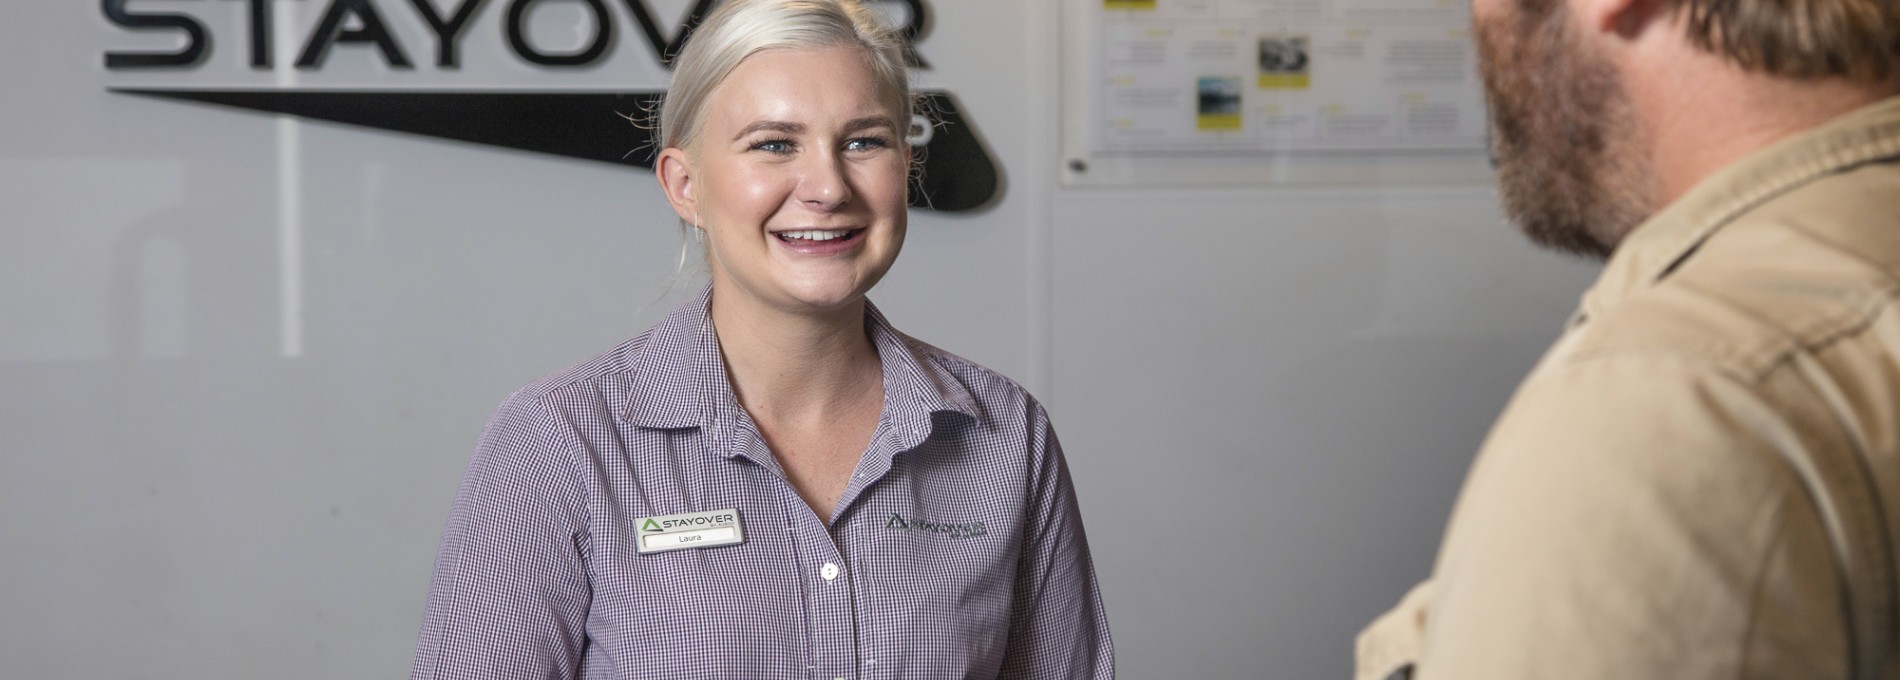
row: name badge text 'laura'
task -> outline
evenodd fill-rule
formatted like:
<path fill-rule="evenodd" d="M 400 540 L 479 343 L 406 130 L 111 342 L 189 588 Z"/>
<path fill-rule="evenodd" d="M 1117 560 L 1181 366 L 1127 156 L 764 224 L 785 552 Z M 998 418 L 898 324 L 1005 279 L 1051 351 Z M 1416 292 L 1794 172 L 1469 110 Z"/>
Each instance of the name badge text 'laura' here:
<path fill-rule="evenodd" d="M 736 508 L 694 513 L 638 518 L 635 523 L 638 538 L 637 551 L 643 554 L 690 548 L 704 548 L 739 544 L 744 542 L 743 531 Z"/>

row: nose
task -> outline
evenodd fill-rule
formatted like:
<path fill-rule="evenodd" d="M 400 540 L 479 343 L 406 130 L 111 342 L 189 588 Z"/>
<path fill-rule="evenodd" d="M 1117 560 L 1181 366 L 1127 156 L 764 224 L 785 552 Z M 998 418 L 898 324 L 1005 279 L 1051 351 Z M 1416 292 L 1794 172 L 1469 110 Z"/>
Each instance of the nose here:
<path fill-rule="evenodd" d="M 805 159 L 805 166 L 802 170 L 795 196 L 798 201 L 809 209 L 819 212 L 834 212 L 850 202 L 853 194 L 844 158 L 836 152 L 829 153 L 809 154 Z"/>

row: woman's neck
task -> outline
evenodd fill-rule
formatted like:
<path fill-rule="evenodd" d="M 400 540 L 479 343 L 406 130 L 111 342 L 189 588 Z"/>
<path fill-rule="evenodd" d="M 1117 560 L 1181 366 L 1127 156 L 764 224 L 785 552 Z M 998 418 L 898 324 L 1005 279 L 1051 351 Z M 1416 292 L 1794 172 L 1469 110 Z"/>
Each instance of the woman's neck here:
<path fill-rule="evenodd" d="M 800 314 L 752 303 L 743 296 L 720 296 L 714 293 L 711 314 L 722 354 L 738 401 L 755 420 L 779 424 L 820 424 L 837 414 L 859 410 L 870 397 L 881 402 L 882 372 L 878 353 L 866 333 L 864 299 L 826 314 Z"/>

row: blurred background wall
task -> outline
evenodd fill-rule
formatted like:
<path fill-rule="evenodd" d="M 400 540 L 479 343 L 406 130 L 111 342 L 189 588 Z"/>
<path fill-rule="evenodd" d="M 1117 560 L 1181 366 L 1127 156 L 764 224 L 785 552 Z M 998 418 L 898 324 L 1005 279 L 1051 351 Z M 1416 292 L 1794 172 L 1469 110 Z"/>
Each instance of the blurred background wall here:
<path fill-rule="evenodd" d="M 336 43 L 321 70 L 288 69 L 328 2 L 271 2 L 276 69 L 251 69 L 250 2 L 134 0 L 134 11 L 196 16 L 210 34 L 211 50 L 194 69 L 107 70 L 104 52 L 176 52 L 180 31 L 130 31 L 108 20 L 97 1 L 10 3 L 0 31 L 0 441 L 0 678 L 394 678 L 406 675 L 438 535 L 479 427 L 509 390 L 639 333 L 703 280 L 675 274 L 681 237 L 649 173 L 629 168 L 107 91 L 126 86 L 560 88 L 652 87 L 665 77 L 623 4 L 608 3 L 619 33 L 600 67 L 560 70 L 526 64 L 507 51 L 504 0 L 486 2 L 465 29 L 458 70 L 439 69 L 433 33 L 408 2 L 373 0 L 416 69 L 390 70 L 372 43 Z M 1049 406 L 1075 475 L 1125 678 L 1342 678 L 1350 672 L 1352 635 L 1426 573 L 1459 480 L 1492 417 L 1568 314 L 1594 267 L 1535 251 L 1503 225 L 1489 185 L 1097 190 L 1059 187 L 1059 5 L 1051 0 L 935 0 L 919 85 L 951 91 L 1001 167 L 1005 190 L 989 208 L 961 214 L 915 210 L 903 258 L 872 296 L 901 329 L 1017 378 Z M 533 8 L 531 37 L 553 52 L 586 44 L 584 3 L 552 0 Z M 678 17 L 684 3 L 653 1 L 656 16 Z"/>

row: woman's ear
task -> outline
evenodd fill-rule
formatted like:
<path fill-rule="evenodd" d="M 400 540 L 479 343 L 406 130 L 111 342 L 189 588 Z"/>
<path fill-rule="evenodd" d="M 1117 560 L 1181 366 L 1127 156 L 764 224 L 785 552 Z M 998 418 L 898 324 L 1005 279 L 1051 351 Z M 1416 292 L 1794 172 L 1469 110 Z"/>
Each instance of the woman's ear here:
<path fill-rule="evenodd" d="M 655 175 L 667 199 L 679 217 L 695 227 L 699 227 L 696 193 L 696 173 L 686 153 L 674 146 L 661 151 L 655 160 Z"/>

